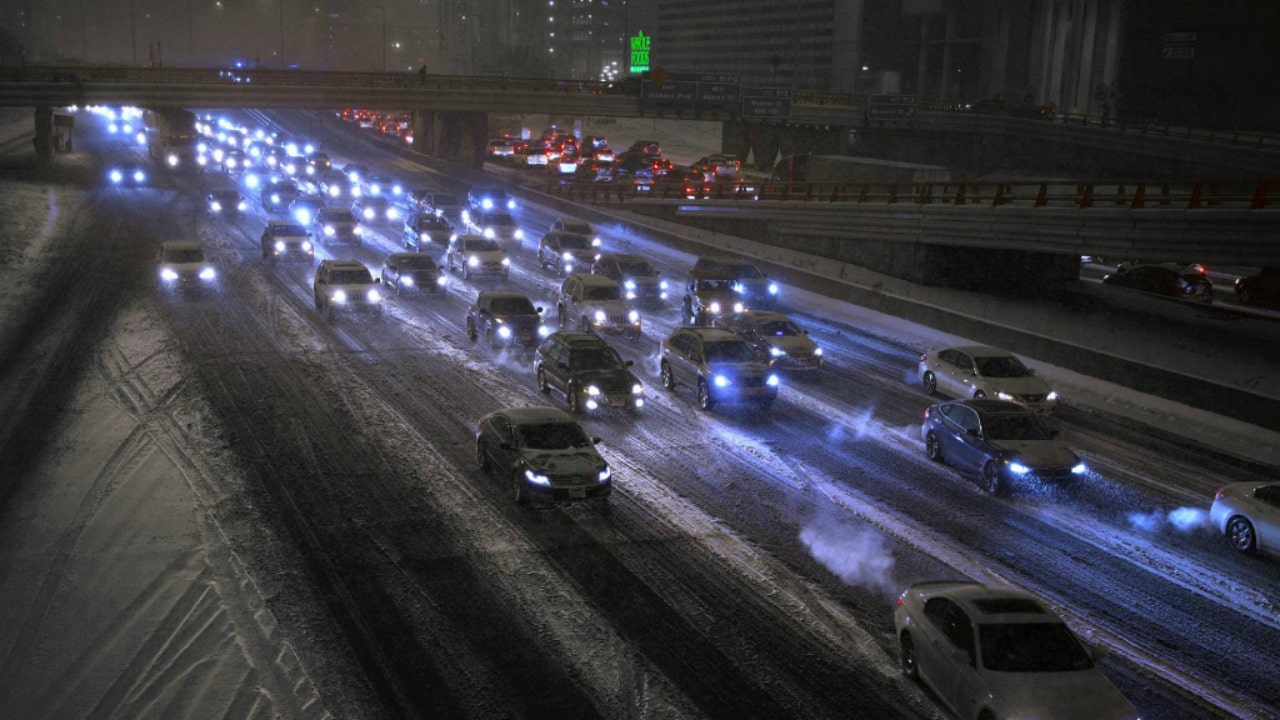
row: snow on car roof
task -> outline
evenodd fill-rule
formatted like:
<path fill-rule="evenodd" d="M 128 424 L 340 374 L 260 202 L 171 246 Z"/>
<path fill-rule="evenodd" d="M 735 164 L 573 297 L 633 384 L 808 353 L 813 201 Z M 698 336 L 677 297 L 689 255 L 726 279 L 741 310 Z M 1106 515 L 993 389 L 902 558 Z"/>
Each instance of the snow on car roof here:
<path fill-rule="evenodd" d="M 554 422 L 569 422 L 576 423 L 575 419 L 566 412 L 557 408 L 546 406 L 530 406 L 526 407 L 507 408 L 494 414 L 503 414 L 513 423 L 517 425 L 540 424 Z"/>

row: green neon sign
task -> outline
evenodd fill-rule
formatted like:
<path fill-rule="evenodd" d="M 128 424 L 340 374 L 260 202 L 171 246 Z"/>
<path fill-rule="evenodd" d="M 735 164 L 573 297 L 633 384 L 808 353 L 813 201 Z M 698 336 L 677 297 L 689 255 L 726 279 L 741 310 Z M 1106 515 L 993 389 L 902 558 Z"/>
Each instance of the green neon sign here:
<path fill-rule="evenodd" d="M 650 70 L 650 60 L 651 38 L 641 31 L 629 39 L 630 45 L 630 72 L 636 75 Z"/>

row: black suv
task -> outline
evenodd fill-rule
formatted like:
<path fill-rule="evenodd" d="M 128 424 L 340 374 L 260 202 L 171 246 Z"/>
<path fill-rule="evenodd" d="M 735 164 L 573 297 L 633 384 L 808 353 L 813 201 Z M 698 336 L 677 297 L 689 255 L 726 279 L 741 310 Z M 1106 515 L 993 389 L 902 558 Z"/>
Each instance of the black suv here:
<path fill-rule="evenodd" d="M 735 290 L 735 277 L 719 270 L 693 269 L 687 274 L 684 297 L 682 303 L 682 319 L 685 324 L 706 326 L 711 324 L 714 319 L 725 315 L 744 311 L 747 307 Z"/>
<path fill-rule="evenodd" d="M 596 334 L 588 332 L 562 332 L 552 333 L 538 348 L 535 364 L 538 386 L 542 392 L 549 393 L 553 388 L 565 395 L 569 410 L 574 414 L 609 407 L 626 409 L 634 413 L 640 412 L 645 402 L 645 387 L 631 370 L 632 360 L 624 361 L 615 350 Z"/>
<path fill-rule="evenodd" d="M 735 279 L 734 291 L 741 297 L 744 304 L 752 309 L 769 310 L 775 307 L 780 287 L 774 282 L 753 263 L 728 256 L 703 256 L 695 263 L 693 271 L 713 271 L 723 273 Z"/>
<path fill-rule="evenodd" d="M 540 307 L 535 307 L 528 297 L 520 293 L 504 291 L 481 291 L 469 309 L 466 321 L 467 336 L 473 342 L 484 335 L 494 347 L 519 344 L 531 349 L 549 335 L 551 329 L 543 323 L 540 315 L 544 309 Z"/>

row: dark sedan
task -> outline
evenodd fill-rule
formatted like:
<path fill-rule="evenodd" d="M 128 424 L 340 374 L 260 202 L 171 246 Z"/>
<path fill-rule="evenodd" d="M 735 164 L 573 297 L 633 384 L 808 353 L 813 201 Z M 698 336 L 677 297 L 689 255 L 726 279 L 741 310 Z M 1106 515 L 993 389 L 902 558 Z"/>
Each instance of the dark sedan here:
<path fill-rule="evenodd" d="M 543 308 L 534 306 L 530 299 L 521 293 L 504 291 L 482 291 L 469 309 L 465 323 L 468 337 L 473 342 L 484 336 L 494 348 L 516 344 L 531 350 L 550 334 L 550 329 L 541 319 Z"/>
<path fill-rule="evenodd" d="M 1061 483 L 1086 473 L 1087 468 L 1080 458 L 1057 439 L 1057 431 L 1051 429 L 1035 414 L 1015 403 L 994 400 L 966 400 L 932 405 L 925 410 L 921 431 L 927 455 L 931 460 L 948 463 L 959 470 L 980 473 L 982 489 L 993 494 L 1001 492 L 1011 482 L 1035 480 Z"/>
<path fill-rule="evenodd" d="M 444 291 L 445 279 L 439 267 L 432 258 L 424 254 L 415 252 L 393 253 L 385 259 L 381 272 L 382 285 L 389 291 L 393 287 L 397 295 L 402 295 L 407 293 L 440 295 Z"/>
<path fill-rule="evenodd" d="M 611 469 L 594 447 L 600 440 L 588 435 L 574 419 L 562 410 L 549 407 L 521 407 L 502 410 L 482 417 L 478 424 L 476 439 L 477 460 L 483 471 L 507 484 L 516 503 L 523 505 L 533 500 L 555 502 L 591 500 L 604 505 L 611 492 Z"/>
<path fill-rule="evenodd" d="M 1117 272 L 1104 276 L 1102 283 L 1178 299 L 1195 300 L 1206 303 L 1213 302 L 1213 287 L 1209 279 L 1202 274 L 1156 265 L 1143 265 L 1130 268 L 1118 268 Z"/>
<path fill-rule="evenodd" d="M 1235 291 L 1240 304 L 1265 306 L 1280 309 L 1280 267 L 1267 267 L 1261 269 L 1259 274 L 1237 278 L 1235 285 Z"/>

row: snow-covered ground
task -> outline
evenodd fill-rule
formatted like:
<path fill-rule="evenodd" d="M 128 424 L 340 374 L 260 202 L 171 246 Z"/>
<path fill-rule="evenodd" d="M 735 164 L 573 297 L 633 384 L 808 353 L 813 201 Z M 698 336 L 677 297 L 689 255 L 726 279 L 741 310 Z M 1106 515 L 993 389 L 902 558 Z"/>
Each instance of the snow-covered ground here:
<path fill-rule="evenodd" d="M 9 717 L 206 718 L 329 717 L 324 688 L 313 681 L 219 524 L 217 506 L 242 484 L 230 445 L 188 380 L 193 374 L 168 327 L 149 316 L 145 307 L 131 306 L 121 311 L 73 398 L 68 420 L 48 442 L 44 460 L 0 508 L 0 646 L 0 713 Z M 1123 416 L 1274 467 L 1280 467 L 1280 435 L 1028 359 L 1074 405 Z M 0 178 L 0 292 L 0 330 L 21 310 L 28 289 L 20 278 L 34 277 L 47 255 L 40 250 L 74 208 L 89 201 L 90 191 Z M 858 629 L 858 623 L 837 606 L 746 545 L 634 467 L 635 493 L 657 507 L 669 508 L 672 525 L 712 547 L 716 555 L 759 574 L 755 581 L 801 624 Z M 922 349 L 964 339 L 790 287 L 812 314 L 829 316 Z M 683 717 L 682 701 L 656 672 L 650 681 L 653 695 L 668 698 L 658 716 Z M 816 556 L 853 552 L 813 534 L 806 538 Z M 688 134 L 683 151 L 695 156 L 718 149 L 718 143 L 697 152 L 704 139 L 697 128 Z M 854 632 L 844 639 L 851 654 L 871 643 Z M 239 525 L 253 525 L 253 508 L 240 508 Z M 690 263 L 689 256 L 669 250 L 666 257 L 676 265 Z M 0 138 L 22 136 L 13 124 L 0 127 Z M 858 568 L 861 577 L 882 575 L 885 568 Z M 680 141 L 660 138 L 671 149 Z M 876 669 L 896 676 L 891 665 Z"/>

